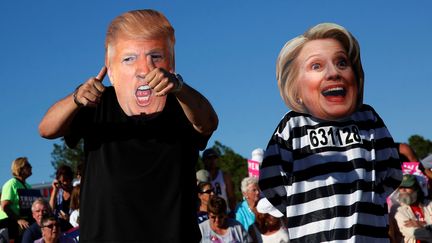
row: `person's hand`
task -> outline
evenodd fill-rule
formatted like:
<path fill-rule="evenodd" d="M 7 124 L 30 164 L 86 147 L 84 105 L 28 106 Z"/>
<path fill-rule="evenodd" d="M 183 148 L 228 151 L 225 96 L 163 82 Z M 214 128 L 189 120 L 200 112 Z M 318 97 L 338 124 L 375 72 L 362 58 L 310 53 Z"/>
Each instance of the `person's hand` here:
<path fill-rule="evenodd" d="M 407 220 L 404 222 L 404 226 L 406 227 L 409 227 L 420 228 L 425 226 L 426 224 L 426 222 L 419 221 L 410 219 L 411 220 Z"/>
<path fill-rule="evenodd" d="M 69 221 L 69 215 L 67 215 L 64 211 L 60 210 L 59 213 L 59 218 L 62 218 L 64 220 Z"/>
<path fill-rule="evenodd" d="M 26 229 L 30 226 L 29 225 L 28 221 L 24 220 L 25 219 L 21 219 L 17 220 L 17 222 L 21 229 Z"/>
<path fill-rule="evenodd" d="M 99 104 L 101 96 L 105 89 L 105 87 L 102 82 L 107 72 L 107 68 L 104 66 L 96 77 L 92 77 L 87 80 L 84 84 L 80 85 L 74 93 L 74 99 L 75 103 L 79 106 L 91 107 L 95 107 Z"/>
<path fill-rule="evenodd" d="M 147 57 L 147 65 L 150 71 L 145 75 L 145 80 L 153 91 L 155 91 L 155 96 L 162 96 L 166 95 L 171 92 L 178 92 L 181 87 L 181 82 L 177 79 L 176 75 L 162 68 L 157 68 L 154 63 L 150 54 Z"/>
<path fill-rule="evenodd" d="M 56 178 L 52 183 L 52 187 L 55 191 L 56 190 L 60 187 L 60 184 Z"/>

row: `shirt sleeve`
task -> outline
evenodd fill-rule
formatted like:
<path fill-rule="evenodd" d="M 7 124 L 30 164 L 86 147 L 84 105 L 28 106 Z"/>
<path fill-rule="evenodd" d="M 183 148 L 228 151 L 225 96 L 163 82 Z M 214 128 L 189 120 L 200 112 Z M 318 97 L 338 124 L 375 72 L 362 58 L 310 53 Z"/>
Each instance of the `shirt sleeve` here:
<path fill-rule="evenodd" d="M 265 196 L 275 208 L 285 215 L 286 214 L 287 200 L 287 188 L 289 184 L 289 177 L 292 172 L 292 148 L 289 144 L 288 140 L 289 136 L 289 130 L 284 126 L 284 122 L 281 122 L 270 140 L 266 149 L 262 164 L 260 168 L 259 187 Z"/>

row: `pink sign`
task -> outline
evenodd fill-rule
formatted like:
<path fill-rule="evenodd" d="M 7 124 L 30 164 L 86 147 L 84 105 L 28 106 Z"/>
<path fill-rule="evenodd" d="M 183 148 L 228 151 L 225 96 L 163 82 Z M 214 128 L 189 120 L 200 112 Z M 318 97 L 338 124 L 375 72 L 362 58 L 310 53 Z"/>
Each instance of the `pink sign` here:
<path fill-rule="evenodd" d="M 252 160 L 248 160 L 248 173 L 249 177 L 254 177 L 258 178 L 259 176 L 259 164 L 260 166 L 259 162 Z"/>

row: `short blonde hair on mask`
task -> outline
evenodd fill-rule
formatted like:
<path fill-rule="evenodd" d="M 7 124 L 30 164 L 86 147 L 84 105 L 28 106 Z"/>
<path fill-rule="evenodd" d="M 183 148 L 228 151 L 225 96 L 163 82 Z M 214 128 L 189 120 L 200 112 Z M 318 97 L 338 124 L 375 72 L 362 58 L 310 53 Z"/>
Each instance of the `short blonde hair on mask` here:
<path fill-rule="evenodd" d="M 20 177 L 22 174 L 23 170 L 28 163 L 28 161 L 27 157 L 18 157 L 20 158 L 16 158 L 12 163 L 11 167 L 12 175 L 15 177 Z"/>
<path fill-rule="evenodd" d="M 112 47 L 115 43 L 116 39 L 121 35 L 133 39 L 146 39 L 167 38 L 167 40 L 171 50 L 171 59 L 173 62 L 174 54 L 174 48 L 175 40 L 174 29 L 166 17 L 161 13 L 157 11 L 149 9 L 142 10 L 135 10 L 127 12 L 115 18 L 108 27 L 105 43 L 105 50 L 107 54 L 112 55 Z"/>
<path fill-rule="evenodd" d="M 286 43 L 280 52 L 276 62 L 276 78 L 278 82 L 279 90 L 283 100 L 290 109 L 297 112 L 306 113 L 307 111 L 301 102 L 298 102 L 299 94 L 297 80 L 299 69 L 295 61 L 304 45 L 312 40 L 325 39 L 334 39 L 341 43 L 347 53 L 353 68 L 354 73 L 358 84 L 358 92 L 357 107 L 363 104 L 364 74 L 360 57 L 360 48 L 358 42 L 352 34 L 342 26 L 332 23 L 321 23 L 309 29 L 303 34 L 292 39 Z"/>

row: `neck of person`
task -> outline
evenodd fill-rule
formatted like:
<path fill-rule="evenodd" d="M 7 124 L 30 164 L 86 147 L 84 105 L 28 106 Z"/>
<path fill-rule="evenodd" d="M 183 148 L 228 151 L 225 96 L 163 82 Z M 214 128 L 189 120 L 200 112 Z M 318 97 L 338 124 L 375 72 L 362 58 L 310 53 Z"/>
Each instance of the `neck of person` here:
<path fill-rule="evenodd" d="M 15 176 L 15 178 L 23 183 L 25 183 L 26 178 L 25 178 L 22 176 Z"/>

